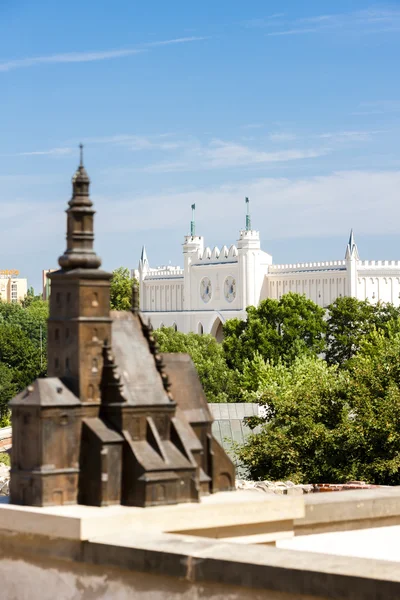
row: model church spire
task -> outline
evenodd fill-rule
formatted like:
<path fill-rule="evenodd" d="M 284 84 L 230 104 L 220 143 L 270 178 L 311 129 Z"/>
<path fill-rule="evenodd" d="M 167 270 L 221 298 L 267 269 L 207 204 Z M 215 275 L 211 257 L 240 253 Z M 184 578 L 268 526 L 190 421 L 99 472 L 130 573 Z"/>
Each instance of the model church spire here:
<path fill-rule="evenodd" d="M 65 271 L 77 268 L 92 269 L 100 268 L 101 260 L 96 254 L 93 249 L 94 236 L 93 229 L 93 218 L 95 213 L 92 202 L 89 195 L 90 179 L 83 164 L 83 147 L 81 143 L 80 148 L 80 164 L 72 179 L 72 196 L 67 211 L 67 247 L 65 252 L 59 259 L 59 264 Z"/>

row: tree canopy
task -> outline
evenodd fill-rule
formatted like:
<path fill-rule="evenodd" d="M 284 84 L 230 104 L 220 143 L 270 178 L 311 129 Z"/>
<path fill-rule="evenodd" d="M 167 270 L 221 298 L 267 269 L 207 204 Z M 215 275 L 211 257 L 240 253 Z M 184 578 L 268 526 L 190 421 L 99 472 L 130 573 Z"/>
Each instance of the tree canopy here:
<path fill-rule="evenodd" d="M 132 279 L 129 269 L 124 267 L 120 267 L 115 270 L 112 273 L 110 292 L 110 306 L 112 310 L 122 311 L 131 309 L 132 301 L 132 285 L 136 280 Z"/>
<path fill-rule="evenodd" d="M 282 296 L 281 300 L 268 299 L 261 302 L 258 308 L 252 306 L 247 308 L 247 320 L 232 319 L 226 322 L 223 328 L 224 334 L 223 346 L 227 362 L 230 367 L 241 370 L 245 359 L 251 360 L 257 352 L 266 360 L 270 360 L 275 363 L 281 361 L 290 364 L 299 356 L 303 354 L 316 355 L 324 350 L 324 334 L 326 327 L 324 319 L 325 311 L 303 295 L 292 293 Z"/>
<path fill-rule="evenodd" d="M 2 425 L 6 423 L 8 416 L 7 404 L 11 398 L 38 377 L 46 375 L 47 365 L 47 331 L 48 303 L 35 297 L 32 301 L 24 304 L 0 302 L 0 413 Z"/>
<path fill-rule="evenodd" d="M 222 346 L 210 335 L 201 335 L 193 333 L 186 334 L 176 331 L 172 328 L 162 328 L 155 331 L 154 334 L 160 347 L 160 352 L 179 352 L 188 353 L 191 357 L 196 367 L 206 395 L 209 402 L 231 402 L 237 400 L 238 393 L 237 378 L 237 374 L 227 366 Z"/>
<path fill-rule="evenodd" d="M 337 365 L 329 365 L 320 358 L 304 356 L 298 358 L 290 365 L 273 365 L 258 358 L 258 388 L 248 393 L 247 399 L 265 405 L 265 418 L 253 420 L 253 425 L 263 423 L 261 432 L 251 436 L 243 447 L 238 450 L 239 459 L 246 465 L 252 477 L 264 479 L 290 479 L 297 482 L 343 482 L 356 479 L 381 484 L 400 485 L 400 333 L 373 332 L 369 338 L 363 341 L 357 354 L 340 370 Z M 254 375 L 255 366 L 246 364 L 244 371 L 249 368 Z"/>
<path fill-rule="evenodd" d="M 375 330 L 380 331 L 387 335 L 389 331 L 393 332 L 400 329 L 400 309 L 392 304 L 370 304 L 367 300 L 361 301 L 351 297 L 340 297 L 328 307 L 328 313 L 326 337 L 326 359 L 329 364 L 337 364 L 342 365 L 359 351 L 362 341 Z"/>

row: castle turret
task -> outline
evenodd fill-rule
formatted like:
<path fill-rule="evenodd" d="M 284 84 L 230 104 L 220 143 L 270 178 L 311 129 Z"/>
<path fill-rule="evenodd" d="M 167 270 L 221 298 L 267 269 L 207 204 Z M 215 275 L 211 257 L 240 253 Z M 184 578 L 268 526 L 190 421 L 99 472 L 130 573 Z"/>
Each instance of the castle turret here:
<path fill-rule="evenodd" d="M 349 240 L 346 249 L 345 257 L 346 263 L 347 276 L 348 284 L 347 294 L 352 297 L 357 297 L 357 263 L 359 260 L 359 255 L 357 245 L 356 246 L 353 230 L 351 230 Z"/>
<path fill-rule="evenodd" d="M 248 306 L 253 305 L 257 306 L 259 301 L 260 287 L 258 279 L 261 249 L 259 232 L 251 229 L 251 221 L 249 199 L 246 197 L 246 225 L 245 229 L 240 231 L 240 236 L 237 244 L 239 261 L 239 273 L 240 283 L 239 287 L 241 295 L 241 308 L 245 309 Z"/>
<path fill-rule="evenodd" d="M 140 308 L 142 311 L 146 310 L 147 306 L 146 288 L 143 282 L 150 268 L 149 262 L 147 256 L 145 245 L 142 248 L 141 256 L 139 261 L 138 270 L 138 276 L 139 284 L 141 292 L 140 297 Z"/>
<path fill-rule="evenodd" d="M 191 310 L 191 286 L 190 267 L 194 260 L 198 258 L 199 255 L 203 253 L 204 249 L 204 237 L 195 235 L 195 207 L 194 203 L 191 207 L 192 211 L 191 234 L 185 236 L 183 246 L 184 268 L 184 289 L 183 310 Z"/>

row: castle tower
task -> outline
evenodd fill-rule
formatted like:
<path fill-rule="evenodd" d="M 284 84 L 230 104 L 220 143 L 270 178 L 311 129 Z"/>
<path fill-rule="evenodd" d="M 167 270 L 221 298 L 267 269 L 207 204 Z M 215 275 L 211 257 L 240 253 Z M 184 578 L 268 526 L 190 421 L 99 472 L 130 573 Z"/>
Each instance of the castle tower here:
<path fill-rule="evenodd" d="M 183 245 L 184 267 L 184 293 L 183 310 L 191 310 L 191 264 L 197 259 L 198 255 L 203 253 L 204 249 L 204 238 L 201 236 L 196 236 L 195 231 L 195 204 L 191 205 L 192 212 L 191 231 L 190 235 L 185 236 Z"/>
<path fill-rule="evenodd" d="M 83 416 L 95 416 L 99 413 L 100 399 L 100 384 L 102 369 L 102 349 L 105 338 L 111 343 L 111 320 L 109 314 L 110 292 L 110 274 L 100 270 L 101 260 L 93 250 L 94 235 L 93 230 L 93 220 L 95 212 L 89 196 L 90 179 L 83 165 L 82 146 L 80 164 L 72 180 L 73 192 L 67 211 L 67 249 L 59 259 L 60 270 L 50 274 L 52 293 L 50 299 L 50 315 L 48 323 L 48 377 L 59 377 L 67 387 L 81 400 L 84 407 Z"/>
<path fill-rule="evenodd" d="M 261 249 L 259 232 L 251 229 L 251 219 L 250 214 L 249 199 L 245 198 L 246 208 L 246 225 L 245 229 L 240 231 L 240 237 L 237 243 L 239 263 L 239 288 L 241 296 L 241 304 L 243 309 L 251 305 L 257 306 L 259 301 L 260 290 L 258 273 L 259 271 Z"/>
<path fill-rule="evenodd" d="M 143 282 L 150 268 L 145 247 L 143 245 L 141 255 L 138 266 L 139 284 L 141 292 L 140 297 L 140 310 L 146 310 L 147 301 L 146 294 L 146 289 Z"/>
<path fill-rule="evenodd" d="M 359 255 L 357 245 L 356 246 L 353 230 L 351 230 L 348 244 L 347 244 L 345 257 L 346 263 L 346 267 L 348 282 L 348 287 L 347 294 L 351 297 L 357 297 L 357 264 L 359 260 Z"/>

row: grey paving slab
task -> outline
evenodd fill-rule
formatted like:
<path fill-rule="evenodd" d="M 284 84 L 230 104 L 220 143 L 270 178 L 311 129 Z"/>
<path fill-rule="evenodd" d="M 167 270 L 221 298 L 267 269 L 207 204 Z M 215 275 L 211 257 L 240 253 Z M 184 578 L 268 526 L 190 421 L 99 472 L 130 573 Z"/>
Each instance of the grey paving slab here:
<path fill-rule="evenodd" d="M 231 443 L 232 439 L 232 433 L 231 424 L 230 420 L 222 420 L 220 421 L 221 433 L 224 447 L 226 447 L 226 445 Z"/>
<path fill-rule="evenodd" d="M 228 404 L 221 404 L 220 407 L 220 418 L 221 420 L 230 418 Z"/>
<path fill-rule="evenodd" d="M 237 418 L 242 419 L 244 418 L 245 414 L 245 406 L 242 402 L 242 404 L 238 404 L 237 408 L 236 406 Z"/>
<path fill-rule="evenodd" d="M 237 411 L 237 404 L 233 403 L 228 405 L 229 414 L 229 418 L 232 419 L 236 419 L 238 418 Z"/>
<path fill-rule="evenodd" d="M 217 420 L 221 418 L 220 408 L 220 404 L 216 403 L 210 403 L 209 406 L 213 417 Z"/>

